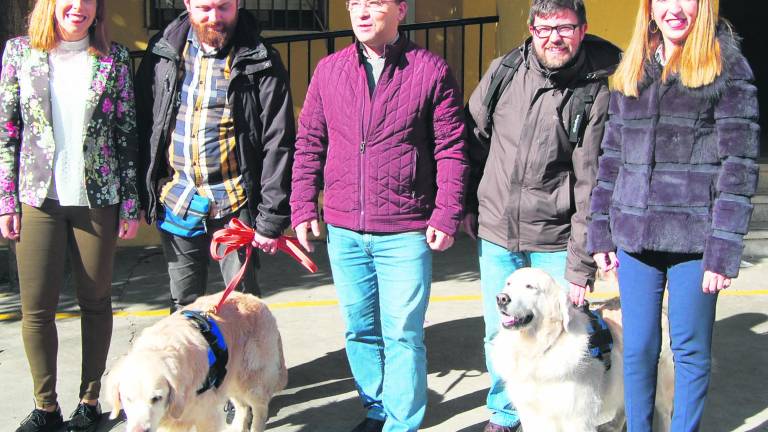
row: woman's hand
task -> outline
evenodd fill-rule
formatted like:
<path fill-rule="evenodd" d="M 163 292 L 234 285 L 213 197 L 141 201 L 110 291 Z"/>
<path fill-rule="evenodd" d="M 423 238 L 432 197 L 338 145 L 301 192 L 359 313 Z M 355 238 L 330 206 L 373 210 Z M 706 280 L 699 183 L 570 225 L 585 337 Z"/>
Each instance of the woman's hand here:
<path fill-rule="evenodd" d="M 702 285 L 702 289 L 704 293 L 711 294 L 716 294 L 720 291 L 725 289 L 729 287 L 731 283 L 731 279 L 723 275 L 709 271 L 705 271 L 703 278 Z"/>
<path fill-rule="evenodd" d="M 121 218 L 119 222 L 118 232 L 118 236 L 120 239 L 129 240 L 135 238 L 137 234 L 139 227 L 139 219 L 123 219 Z"/>
<path fill-rule="evenodd" d="M 615 270 L 619 268 L 619 262 L 615 252 L 610 252 L 606 253 L 596 253 L 592 256 L 597 265 L 599 270 L 604 274 Z"/>
<path fill-rule="evenodd" d="M 10 240 L 15 241 L 19 239 L 20 229 L 21 228 L 20 215 L 19 213 L 11 213 L 0 216 L 0 234 L 2 234 L 2 237 Z"/>

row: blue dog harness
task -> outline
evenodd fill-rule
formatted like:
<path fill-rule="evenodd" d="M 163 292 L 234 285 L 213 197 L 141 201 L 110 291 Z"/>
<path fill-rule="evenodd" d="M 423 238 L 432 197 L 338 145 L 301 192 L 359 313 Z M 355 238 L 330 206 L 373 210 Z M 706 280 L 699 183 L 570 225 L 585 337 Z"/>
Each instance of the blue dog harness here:
<path fill-rule="evenodd" d="M 228 349 L 224 338 L 215 320 L 206 317 L 198 311 L 184 310 L 180 313 L 194 323 L 208 343 L 207 358 L 208 356 L 209 372 L 201 388 L 196 391 L 198 395 L 214 387 L 216 388 L 220 387 L 227 373 L 226 367 L 228 360 Z"/>
<path fill-rule="evenodd" d="M 582 310 L 589 318 L 589 350 L 592 357 L 601 360 L 605 367 L 606 371 L 611 368 L 611 362 L 610 353 L 613 346 L 613 339 L 607 324 L 600 314 L 598 314 L 589 309 L 589 303 L 585 301 Z"/>

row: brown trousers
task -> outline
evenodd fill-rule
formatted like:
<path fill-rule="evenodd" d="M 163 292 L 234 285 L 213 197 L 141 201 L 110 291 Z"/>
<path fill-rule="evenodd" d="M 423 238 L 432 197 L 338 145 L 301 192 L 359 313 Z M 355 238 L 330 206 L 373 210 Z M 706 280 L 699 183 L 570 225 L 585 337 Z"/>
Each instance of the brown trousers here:
<path fill-rule="evenodd" d="M 55 406 L 57 402 L 56 383 L 58 341 L 55 317 L 65 273 L 65 260 L 68 253 L 72 268 L 72 276 L 81 313 L 82 365 L 80 399 L 99 399 L 100 380 L 105 369 L 112 331 L 111 283 L 118 225 L 118 206 L 95 209 L 61 206 L 54 200 L 45 200 L 40 208 L 22 205 L 20 238 L 15 246 L 17 257 L 22 309 L 22 336 L 33 379 L 35 399 L 39 407 Z"/>

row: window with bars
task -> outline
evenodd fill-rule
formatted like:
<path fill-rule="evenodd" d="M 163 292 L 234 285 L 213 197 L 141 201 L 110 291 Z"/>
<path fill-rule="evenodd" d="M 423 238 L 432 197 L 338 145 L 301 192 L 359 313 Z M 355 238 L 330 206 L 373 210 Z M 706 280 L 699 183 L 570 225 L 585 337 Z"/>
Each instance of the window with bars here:
<path fill-rule="evenodd" d="M 251 12 L 259 21 L 263 30 L 308 31 L 326 31 L 328 27 L 328 0 L 241 0 L 241 7 Z M 169 23 L 185 9 L 183 0 L 146 0 L 146 19 L 147 27 L 151 29 L 160 29 Z"/>

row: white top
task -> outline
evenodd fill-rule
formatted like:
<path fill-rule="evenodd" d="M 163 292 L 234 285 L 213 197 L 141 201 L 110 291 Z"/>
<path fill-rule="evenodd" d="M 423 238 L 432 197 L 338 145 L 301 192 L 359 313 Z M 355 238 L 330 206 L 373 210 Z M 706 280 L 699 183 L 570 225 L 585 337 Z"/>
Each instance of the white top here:
<path fill-rule="evenodd" d="M 85 107 L 92 78 L 92 56 L 88 54 L 89 39 L 88 35 L 83 40 L 73 42 L 61 41 L 58 46 L 49 53 L 50 73 L 49 77 L 55 150 L 52 181 L 48 193 L 48 198 L 57 199 L 62 206 L 89 206 L 85 185 L 84 160 Z"/>

